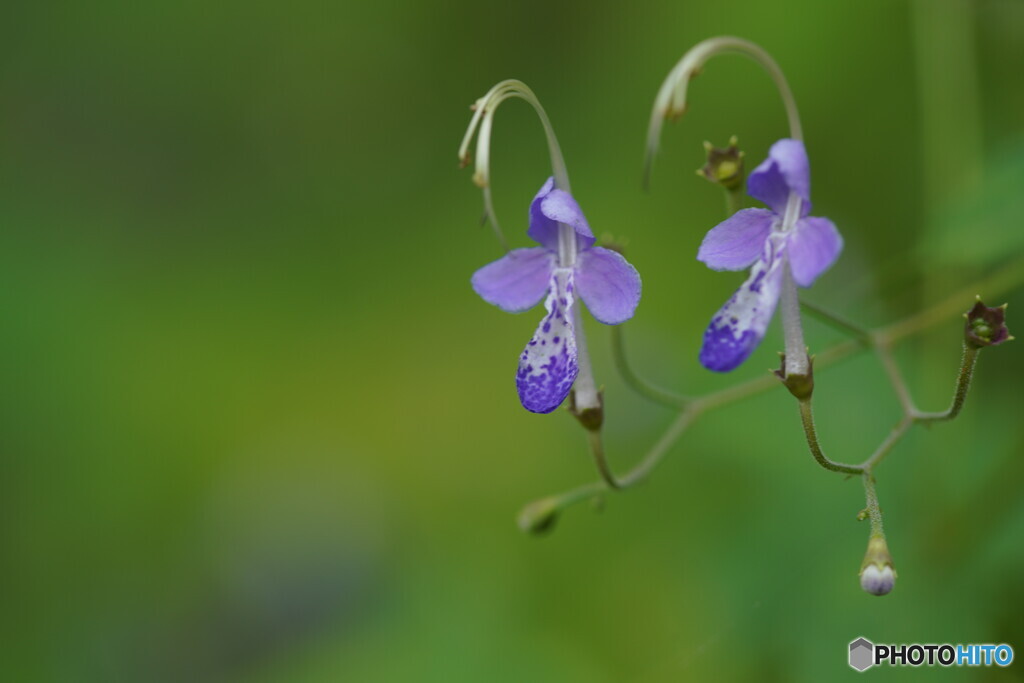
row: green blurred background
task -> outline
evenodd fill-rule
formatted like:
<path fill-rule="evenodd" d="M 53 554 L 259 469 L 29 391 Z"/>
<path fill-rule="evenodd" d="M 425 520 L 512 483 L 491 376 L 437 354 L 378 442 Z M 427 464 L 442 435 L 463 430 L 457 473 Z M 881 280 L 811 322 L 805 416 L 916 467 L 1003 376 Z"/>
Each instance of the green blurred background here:
<path fill-rule="evenodd" d="M 745 368 L 725 377 L 703 371 L 695 358 L 705 323 L 743 276 L 710 272 L 693 259 L 703 233 L 723 218 L 719 191 L 695 176 L 705 139 L 722 144 L 735 133 L 754 165 L 786 130 L 781 103 L 760 68 L 739 57 L 718 57 L 692 85 L 690 113 L 666 130 L 650 193 L 639 187 L 645 127 L 656 90 L 675 61 L 698 40 L 725 32 L 760 42 L 784 68 L 800 106 L 811 160 L 816 214 L 832 217 L 846 238 L 844 257 L 807 297 L 870 326 L 898 320 L 1018 259 L 1024 242 L 1024 4 L 1016 0 L 607 3 L 406 2 L 366 3 L 7 3 L 0 12 L 0 558 L 0 679 L 14 681 L 528 681 L 829 680 L 858 675 L 846 663 L 847 643 L 860 635 L 878 642 L 1008 642 L 1024 657 L 1022 359 L 1016 343 L 984 353 L 966 411 L 956 422 L 913 431 L 876 473 L 899 584 L 882 600 L 861 593 L 856 576 L 867 537 L 860 484 L 819 470 L 805 451 L 793 401 L 780 389 L 709 415 L 688 432 L 647 485 L 607 500 L 603 513 L 578 505 L 543 539 L 523 536 L 513 522 L 523 503 L 595 478 L 579 427 L 563 412 L 540 417 L 521 410 L 512 384 L 516 358 L 540 314 L 506 315 L 475 297 L 468 276 L 502 253 L 489 229 L 479 227 L 481 196 L 455 158 L 472 102 L 501 78 L 521 78 L 539 94 L 560 137 L 576 195 L 596 232 L 630 239 L 629 257 L 644 276 L 644 298 L 627 331 L 635 365 L 660 383 L 698 394 L 764 373 L 782 342 L 776 326 Z M 865 355 L 818 374 L 818 418 L 826 449 L 843 461 L 863 458 L 898 419 L 898 405 L 876 361 Z M 525 246 L 526 204 L 549 173 L 541 131 L 527 105 L 511 102 L 496 118 L 493 174 L 497 210 L 514 246 Z M 607 443 L 613 466 L 624 470 L 652 444 L 674 415 L 628 392 L 610 362 L 606 328 L 586 321 L 599 381 L 606 385 Z M 899 357 L 922 408 L 945 407 L 959 359 L 958 317 L 900 345 Z M 928 676 L 958 680 L 1022 679 L 1020 660 L 1007 670 L 930 670 Z M 807 343 L 821 351 L 842 337 L 808 319 Z M 1021 285 L 985 296 L 1024 309 Z"/>

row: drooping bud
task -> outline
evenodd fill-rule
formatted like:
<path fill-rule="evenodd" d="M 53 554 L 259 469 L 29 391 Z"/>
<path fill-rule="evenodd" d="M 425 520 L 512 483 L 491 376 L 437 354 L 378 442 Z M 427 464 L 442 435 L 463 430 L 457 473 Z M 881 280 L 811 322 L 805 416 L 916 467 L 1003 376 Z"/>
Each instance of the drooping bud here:
<path fill-rule="evenodd" d="M 709 142 L 704 143 L 707 159 L 705 166 L 697 170 L 697 174 L 702 176 L 713 183 L 722 185 L 726 190 L 738 190 L 742 185 L 744 178 L 744 168 L 743 161 L 745 154 L 738 147 L 738 140 L 737 136 L 731 136 L 728 148 L 716 148 Z"/>
<path fill-rule="evenodd" d="M 896 578 L 896 574 L 886 541 L 882 536 L 873 535 L 870 539 L 860 573 L 860 581 L 862 589 L 866 592 L 877 596 L 886 595 L 893 589 Z"/>
<path fill-rule="evenodd" d="M 530 503 L 523 508 L 518 517 L 517 523 L 522 532 L 540 535 L 550 532 L 554 527 L 559 517 L 560 509 L 556 498 L 548 497 Z"/>
<path fill-rule="evenodd" d="M 1005 313 L 1007 304 L 997 307 L 986 307 L 979 297 L 971 310 L 964 314 L 966 321 L 964 331 L 966 345 L 975 348 L 998 345 L 1015 338 L 1010 335 L 1005 322 Z"/>

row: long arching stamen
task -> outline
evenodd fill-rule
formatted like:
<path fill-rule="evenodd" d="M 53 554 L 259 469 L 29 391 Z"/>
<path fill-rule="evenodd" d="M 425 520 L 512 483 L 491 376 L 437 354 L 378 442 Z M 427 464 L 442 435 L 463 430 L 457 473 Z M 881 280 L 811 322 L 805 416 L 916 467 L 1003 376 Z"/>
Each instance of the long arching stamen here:
<path fill-rule="evenodd" d="M 468 164 L 469 156 L 468 150 L 474 134 L 478 132 L 477 137 L 475 166 L 473 180 L 483 191 L 486 216 L 504 243 L 501 231 L 493 206 L 490 185 L 490 140 L 495 112 L 504 101 L 517 98 L 527 101 L 534 109 L 543 127 L 548 145 L 555 187 L 571 193 L 567 170 L 557 139 L 545 110 L 531 89 L 519 80 L 510 79 L 498 83 L 474 104 L 475 111 L 459 149 L 458 155 L 463 164 Z M 575 232 L 568 226 L 561 226 L 559 233 L 559 250 L 560 264 L 570 268 L 575 263 Z"/>
<path fill-rule="evenodd" d="M 648 131 L 644 170 L 644 185 L 648 184 L 654 158 L 659 146 L 662 126 L 665 119 L 681 117 L 686 110 L 688 84 L 710 58 L 722 54 L 740 54 L 751 58 L 766 70 L 778 89 L 787 113 L 791 138 L 802 141 L 802 130 L 796 104 L 783 72 L 769 54 L 759 46 L 747 40 L 730 36 L 718 36 L 698 43 L 683 56 L 664 81 L 655 100 Z"/>

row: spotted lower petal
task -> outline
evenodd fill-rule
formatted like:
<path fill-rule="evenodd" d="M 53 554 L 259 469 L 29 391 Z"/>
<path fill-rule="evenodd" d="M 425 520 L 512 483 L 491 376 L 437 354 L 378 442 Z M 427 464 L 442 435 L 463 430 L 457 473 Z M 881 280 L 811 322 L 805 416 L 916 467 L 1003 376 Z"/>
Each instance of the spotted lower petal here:
<path fill-rule="evenodd" d="M 733 370 L 746 360 L 763 338 L 778 302 L 781 287 L 783 258 L 775 258 L 770 266 L 763 258 L 754 264 L 749 278 L 714 316 L 705 333 L 699 359 L 702 365 L 710 370 L 724 373 Z"/>
<path fill-rule="evenodd" d="M 550 292 L 545 303 L 547 314 L 521 355 L 516 377 L 517 388 L 522 405 L 531 412 L 548 413 L 556 409 L 566 398 L 578 373 L 577 351 L 572 318 L 572 307 L 574 303 L 573 272 L 569 269 L 559 269 L 553 271 L 550 282 Z"/>

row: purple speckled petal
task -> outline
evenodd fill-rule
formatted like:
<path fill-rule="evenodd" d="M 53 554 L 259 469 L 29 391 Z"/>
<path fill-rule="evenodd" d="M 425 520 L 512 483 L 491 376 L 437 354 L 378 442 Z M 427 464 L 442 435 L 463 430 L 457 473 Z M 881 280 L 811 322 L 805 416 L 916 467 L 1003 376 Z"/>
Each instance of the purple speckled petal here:
<path fill-rule="evenodd" d="M 710 370 L 721 372 L 728 372 L 739 366 L 752 352 L 762 339 L 776 307 L 781 289 L 783 258 L 774 258 L 770 266 L 763 260 L 759 260 L 754 264 L 749 278 L 714 316 L 705 333 L 704 340 L 699 356 L 700 363 Z"/>
<path fill-rule="evenodd" d="M 641 280 L 637 271 L 622 255 L 614 251 L 599 247 L 592 247 L 579 254 L 575 272 L 575 282 L 579 296 L 596 319 L 604 324 L 617 325 L 631 318 L 639 302 L 641 293 Z"/>
<path fill-rule="evenodd" d="M 472 288 L 486 301 L 508 312 L 521 312 L 533 307 L 541 300 L 548 288 L 552 271 L 555 266 L 556 254 L 542 247 L 515 249 L 504 257 L 481 268 L 474 273 L 471 279 Z"/>
<path fill-rule="evenodd" d="M 810 287 L 816 278 L 831 266 L 837 259 L 843 247 L 843 239 L 830 219 L 819 217 L 807 217 L 798 221 L 795 230 L 790 236 L 787 249 L 790 265 L 795 282 L 802 287 Z"/>
<path fill-rule="evenodd" d="M 550 291 L 545 306 L 548 312 L 530 341 L 521 355 L 516 377 L 517 388 L 522 405 L 531 412 L 548 413 L 556 409 L 567 396 L 578 373 L 577 351 L 572 318 L 572 307 L 574 302 L 573 283 L 573 272 L 569 269 L 557 269 L 551 274 Z"/>
<path fill-rule="evenodd" d="M 804 145 L 800 140 L 783 139 L 776 142 L 770 149 L 769 158 L 760 164 L 748 177 L 747 189 L 749 195 L 763 202 L 779 215 L 784 213 L 790 191 L 795 192 L 804 200 L 801 215 L 806 215 L 810 208 L 809 162 Z"/>
<path fill-rule="evenodd" d="M 584 215 L 578 204 L 570 194 L 555 187 L 553 178 L 549 178 L 530 204 L 530 225 L 528 233 L 531 238 L 549 249 L 558 251 L 558 224 L 563 223 L 572 227 L 577 233 L 577 242 L 580 250 L 592 246 L 595 240 Z"/>
<path fill-rule="evenodd" d="M 699 248 L 697 259 L 715 270 L 742 270 L 753 264 L 763 252 L 766 240 L 777 217 L 773 212 L 765 209 L 746 209 L 737 212 L 708 232 Z"/>

